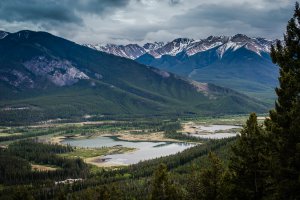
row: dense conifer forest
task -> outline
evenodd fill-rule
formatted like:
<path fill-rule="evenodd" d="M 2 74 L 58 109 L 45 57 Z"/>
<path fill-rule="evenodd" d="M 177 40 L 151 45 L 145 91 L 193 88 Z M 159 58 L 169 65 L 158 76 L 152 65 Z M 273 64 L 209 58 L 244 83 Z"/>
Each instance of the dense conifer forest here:
<path fill-rule="evenodd" d="M 234 138 L 215 140 L 201 140 L 202 143 L 177 154 L 145 161 L 133 165 L 112 169 L 102 169 L 95 171 L 80 158 L 68 158 L 60 155 L 76 150 L 68 145 L 64 145 L 45 143 L 34 137 L 46 134 L 46 132 L 34 132 L 27 136 L 17 135 L 0 138 L 1 141 L 10 141 L 9 146 L 0 149 L 0 199 L 101 199 L 105 200 L 134 199 L 169 200 L 183 199 L 190 200 L 224 200 L 228 199 L 259 200 L 293 200 L 300 199 L 300 103 L 300 11 L 299 4 L 296 3 L 294 15 L 288 23 L 284 42 L 278 41 L 276 45 L 272 47 L 271 55 L 273 62 L 280 67 L 279 85 L 276 89 L 277 98 L 274 109 L 270 111 L 269 116 L 262 124 L 258 123 L 257 115 L 252 113 L 238 136 Z M 193 141 L 191 137 L 180 134 L 176 131 L 182 127 L 175 119 L 161 124 L 153 119 L 147 123 L 135 122 L 127 126 L 155 127 L 155 131 L 163 131 L 168 138 Z M 57 169 L 53 171 L 38 171 L 32 170 L 31 164 L 38 164 L 50 166 Z M 75 179 L 73 183 L 66 184 L 62 182 L 67 179 Z M 75 134 L 72 130 L 68 130 L 70 135 Z M 103 124 L 109 126 L 112 124 Z"/>

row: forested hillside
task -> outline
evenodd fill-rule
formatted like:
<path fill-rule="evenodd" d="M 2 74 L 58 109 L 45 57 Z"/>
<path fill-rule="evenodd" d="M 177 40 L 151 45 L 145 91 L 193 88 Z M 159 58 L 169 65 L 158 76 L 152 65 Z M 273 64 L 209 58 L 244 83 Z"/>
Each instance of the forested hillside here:
<path fill-rule="evenodd" d="M 94 50 L 44 32 L 22 31 L 15 33 L 10 33 L 0 40 L 0 123 L 28 123 L 52 119 L 82 119 L 86 115 L 96 116 L 145 115 L 216 115 L 239 113 L 247 113 L 251 111 L 265 112 L 268 106 L 257 100 L 229 89 L 205 83 L 200 83 L 179 77 L 171 73 L 165 72 L 152 67 L 147 67 L 129 59 L 119 57 Z"/>
<path fill-rule="evenodd" d="M 12 126 L 0 126 L 0 199 L 9 200 L 53 200 L 77 199 L 96 200 L 232 200 L 300 200 L 300 24 L 300 5 L 296 2 L 293 16 L 288 22 L 283 42 L 279 41 L 271 47 L 271 60 L 280 68 L 279 83 L 275 90 L 277 97 L 274 107 L 267 116 L 252 112 L 246 116 L 239 115 L 220 117 L 207 115 L 213 113 L 217 115 L 236 107 L 235 112 L 247 112 L 255 107 L 259 111 L 266 107 L 258 101 L 251 99 L 232 90 L 213 85 L 189 81 L 168 73 L 140 65 L 133 61 L 101 53 L 48 34 L 24 31 L 17 34 L 0 33 L 0 55 L 1 77 L 1 90 L 9 92 L 0 97 L 1 114 Z M 173 144 L 191 146 L 179 152 L 149 159 L 143 159 L 146 154 L 134 164 L 121 163 L 122 157 L 117 157 L 119 162 L 108 165 L 113 156 L 132 155 L 142 146 L 148 148 L 146 153 L 150 152 L 149 143 L 154 143 L 153 148 L 168 147 Z M 109 104 L 98 104 L 105 110 L 116 109 L 117 118 L 107 114 L 93 118 L 88 115 L 81 121 L 68 118 L 75 108 L 83 111 L 80 116 L 96 106 L 100 99 Z M 67 118 L 39 123 L 29 123 L 38 119 L 63 116 Z M 70 142 L 83 142 L 96 145 L 96 147 L 85 145 L 72 146 Z M 219 134 L 232 136 L 225 138 L 199 137 Z M 114 142 L 95 143 L 99 139 L 115 138 Z M 172 108 L 175 113 L 156 113 L 155 107 L 160 111 Z M 141 112 L 131 112 L 129 105 L 139 105 L 134 108 Z M 133 68 L 135 73 L 127 76 L 126 72 Z M 18 124 L 21 118 L 29 124 Z M 44 55 L 29 60 L 37 53 Z M 8 43 L 7 54 L 2 45 Z M 196 109 L 195 114 L 191 114 L 189 109 Z M 119 76 L 110 76 L 111 70 Z M 134 147 L 130 148 L 127 143 L 134 143 Z M 92 82 L 96 84 L 97 90 L 93 89 Z M 56 110 L 59 114 L 48 115 Z M 17 54 L 9 54 L 15 51 L 17 46 Z M 85 96 L 80 94 L 89 94 L 93 97 Z M 115 104 L 117 102 L 125 102 L 125 104 Z M 86 56 L 86 61 L 79 56 Z M 11 63 L 13 70 L 8 70 Z M 218 108 L 219 113 L 211 108 Z M 95 96 L 100 97 L 92 102 Z M 179 111 L 184 113 L 189 115 L 181 115 Z M 113 107 L 119 105 L 122 109 Z M 38 112 L 36 116 L 32 111 Z M 145 73 L 149 76 L 140 75 Z"/>

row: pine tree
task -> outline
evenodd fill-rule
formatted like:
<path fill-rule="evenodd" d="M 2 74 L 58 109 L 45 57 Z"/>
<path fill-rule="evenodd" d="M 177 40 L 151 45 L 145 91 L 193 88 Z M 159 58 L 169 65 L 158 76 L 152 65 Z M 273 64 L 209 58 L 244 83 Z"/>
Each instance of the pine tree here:
<path fill-rule="evenodd" d="M 199 188 L 199 190 L 196 195 L 198 195 L 196 199 L 207 200 L 223 200 L 224 196 L 222 192 L 223 190 L 223 178 L 225 174 L 225 169 L 221 161 L 215 154 L 210 152 L 208 156 L 209 160 L 209 167 L 205 169 L 202 169 L 199 176 L 199 184 L 197 184 Z"/>
<path fill-rule="evenodd" d="M 195 200 L 199 199 L 200 195 L 201 195 L 200 184 L 199 172 L 197 170 L 195 165 L 192 165 L 191 168 L 191 172 L 189 174 L 187 184 L 187 192 L 188 192 L 187 196 L 189 200 Z"/>
<path fill-rule="evenodd" d="M 105 200 L 109 200 L 110 198 L 110 194 L 109 189 L 105 184 L 104 186 L 100 188 L 100 190 L 99 194 L 100 192 L 99 197 L 100 195 L 99 199 Z"/>
<path fill-rule="evenodd" d="M 110 200 L 118 200 L 122 199 L 123 196 L 121 191 L 120 190 L 116 185 L 112 185 L 111 190 L 110 188 L 110 193 L 111 195 Z"/>
<path fill-rule="evenodd" d="M 182 199 L 182 194 L 179 189 L 179 188 L 170 182 L 169 178 L 169 174 L 167 170 L 167 166 L 164 164 L 160 164 L 156 171 L 154 173 L 151 190 L 151 195 L 150 199 L 155 200 L 173 200 Z"/>
<path fill-rule="evenodd" d="M 28 192 L 28 188 L 25 187 L 27 186 L 18 186 L 17 188 L 16 186 L 15 192 L 13 196 L 13 199 L 18 200 L 34 200 L 34 198 L 30 192 L 29 190 Z"/>
<path fill-rule="evenodd" d="M 284 38 L 284 43 L 278 41 L 276 47 L 272 47 L 271 52 L 271 56 L 274 63 L 278 65 L 280 69 L 279 86 L 276 91 L 278 98 L 275 105 L 275 110 L 270 111 L 270 119 L 265 121 L 266 128 L 273 136 L 276 145 L 273 145 L 273 161 L 278 167 L 275 172 L 274 178 L 278 186 L 279 198 L 282 199 L 300 199 L 300 25 L 300 12 L 299 5 L 297 2 L 295 8 L 293 17 L 289 20 Z"/>
<path fill-rule="evenodd" d="M 270 152 L 267 145 L 268 143 L 268 138 L 263 129 L 262 126 L 258 125 L 256 113 L 251 113 L 246 123 L 246 125 L 241 132 L 241 136 L 238 136 L 236 144 L 232 146 L 232 150 L 233 154 L 230 160 L 229 168 L 232 175 L 231 183 L 233 184 L 233 188 L 232 195 L 237 199 L 245 199 L 254 200 L 263 199 L 269 195 L 269 189 L 271 181 L 269 169 Z"/>

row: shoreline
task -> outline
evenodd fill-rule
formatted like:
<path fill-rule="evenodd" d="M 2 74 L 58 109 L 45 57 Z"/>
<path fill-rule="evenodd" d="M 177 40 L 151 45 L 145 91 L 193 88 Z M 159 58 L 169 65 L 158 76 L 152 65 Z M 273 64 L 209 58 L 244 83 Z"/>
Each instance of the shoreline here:
<path fill-rule="evenodd" d="M 128 141 L 137 142 L 135 141 L 148 142 L 146 141 L 153 142 L 182 142 L 182 141 L 165 137 L 163 132 L 159 132 L 143 134 L 133 134 L 126 132 L 122 132 L 114 134 L 108 133 L 110 134 L 104 134 L 100 136 L 114 136 L 121 140 Z"/>
<path fill-rule="evenodd" d="M 91 136 L 93 137 L 88 137 L 90 138 L 99 136 L 110 137 L 112 136 L 117 138 L 118 139 L 126 141 L 139 142 L 148 142 L 146 141 L 153 142 L 176 142 L 181 143 L 182 141 L 175 139 L 167 138 L 165 137 L 163 132 L 158 132 L 146 134 L 133 134 L 126 132 L 121 132 L 117 133 L 110 133 L 98 134 Z M 82 138 L 87 138 L 87 136 L 83 136 L 78 134 L 71 137 L 63 136 L 56 136 L 52 137 L 47 141 L 51 142 L 49 143 L 62 144 L 62 141 L 69 138 L 77 139 Z"/>
<path fill-rule="evenodd" d="M 105 167 L 116 167 L 129 166 L 125 164 L 121 164 L 111 163 L 110 164 L 109 159 L 103 159 L 103 156 L 95 156 L 97 157 L 92 157 L 84 159 L 84 162 L 88 164 L 94 165 L 95 166 L 104 168 L 103 167 L 107 168 Z"/>
<path fill-rule="evenodd" d="M 101 136 L 108 137 L 115 137 L 118 139 L 126 141 L 137 142 L 168 142 L 181 143 L 184 141 L 173 139 L 167 138 L 164 136 L 164 132 L 158 132 L 142 134 L 132 134 L 128 131 L 124 131 L 122 132 L 114 133 L 96 134 L 91 137 L 95 137 Z M 102 155 L 91 157 L 89 157 L 83 158 L 84 162 L 88 164 L 94 165 L 94 166 L 103 168 L 116 167 L 128 166 L 128 164 L 110 162 L 109 159 L 105 159 L 104 156 L 109 155 L 111 155 L 109 154 L 105 154 L 107 155 Z M 92 138 L 78 134 L 71 136 L 57 136 L 51 137 L 48 141 L 48 142 L 53 143 L 64 145 L 62 141 L 69 138 L 75 139 L 86 138 Z M 129 150 L 121 153 L 121 154 L 131 152 L 138 150 L 139 149 L 132 149 L 134 150 Z M 115 153 L 110 154 L 112 155 Z M 194 142 L 189 142 L 192 143 Z"/>

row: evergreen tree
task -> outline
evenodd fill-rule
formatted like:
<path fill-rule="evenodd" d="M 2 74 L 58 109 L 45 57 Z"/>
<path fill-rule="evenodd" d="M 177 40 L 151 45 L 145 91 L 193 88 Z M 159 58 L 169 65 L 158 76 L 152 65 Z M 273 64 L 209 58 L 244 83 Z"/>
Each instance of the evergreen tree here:
<path fill-rule="evenodd" d="M 151 192 L 151 196 L 150 199 L 155 200 L 173 200 L 182 199 L 182 195 L 178 188 L 173 184 L 170 182 L 169 178 L 169 174 L 167 170 L 167 166 L 164 164 L 160 164 L 156 171 L 154 172 L 154 176 L 152 182 Z"/>
<path fill-rule="evenodd" d="M 278 165 L 278 169 L 274 170 L 275 173 L 274 178 L 278 187 L 279 199 L 300 199 L 300 25 L 300 12 L 299 5 L 297 2 L 295 8 L 293 17 L 289 20 L 284 38 L 284 43 L 278 41 L 276 47 L 272 47 L 271 52 L 271 56 L 274 63 L 278 65 L 280 69 L 279 86 L 276 91 L 278 98 L 275 106 L 275 110 L 270 111 L 270 119 L 266 120 L 266 128 L 273 136 L 276 145 L 272 145 L 274 154 L 273 159 L 274 165 Z"/>
<path fill-rule="evenodd" d="M 114 185 L 113 184 L 110 190 L 110 196 L 111 194 L 110 199 L 111 200 L 119 200 L 123 198 L 123 195 L 118 187 Z"/>
<path fill-rule="evenodd" d="M 223 191 L 222 193 L 223 187 L 223 178 L 225 170 L 223 165 L 221 161 L 215 154 L 210 152 L 208 156 L 209 160 L 209 167 L 205 169 L 203 169 L 200 173 L 199 180 L 199 184 L 197 184 L 199 188 L 199 190 L 197 193 L 198 197 L 194 199 L 209 200 L 223 200 L 224 198 Z"/>
<path fill-rule="evenodd" d="M 232 196 L 236 199 L 247 199 L 252 200 L 265 199 L 268 195 L 271 181 L 269 169 L 270 152 L 268 148 L 267 149 L 268 138 L 263 129 L 257 122 L 257 117 L 255 113 L 252 113 L 246 123 L 246 126 L 242 130 L 240 135 L 238 136 L 236 144 L 232 146 L 232 150 L 233 154 L 230 160 L 229 168 L 232 175 L 231 182 L 233 186 Z"/>
<path fill-rule="evenodd" d="M 105 184 L 104 186 L 100 188 L 100 192 L 99 199 L 104 200 L 110 200 L 110 196 L 109 189 Z"/>
<path fill-rule="evenodd" d="M 20 186 L 16 188 L 14 194 L 13 199 L 16 200 L 34 200 L 34 198 L 26 186 Z"/>
<path fill-rule="evenodd" d="M 189 200 L 195 200 L 199 199 L 199 198 L 201 194 L 200 185 L 200 181 L 199 174 L 196 169 L 195 165 L 192 165 L 191 169 L 191 173 L 190 171 L 187 183 L 187 189 L 188 193 L 187 196 Z"/>

